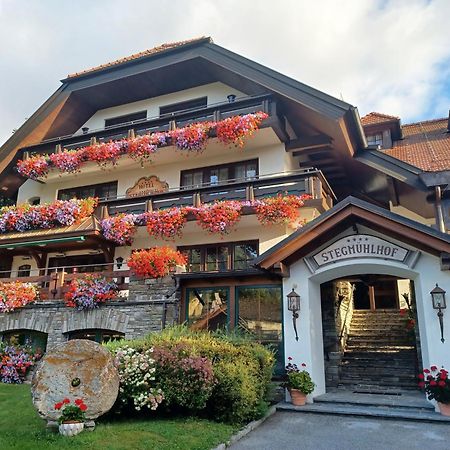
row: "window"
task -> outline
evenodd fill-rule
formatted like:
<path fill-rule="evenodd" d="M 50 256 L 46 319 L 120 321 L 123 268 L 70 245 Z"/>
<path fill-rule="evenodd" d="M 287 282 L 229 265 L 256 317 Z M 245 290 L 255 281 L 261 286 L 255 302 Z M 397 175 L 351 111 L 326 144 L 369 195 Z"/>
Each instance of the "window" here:
<path fill-rule="evenodd" d="M 176 113 L 189 110 L 202 108 L 207 106 L 207 97 L 203 97 L 191 100 L 190 100 L 168 105 L 162 106 L 160 108 L 160 116 L 174 115 Z"/>
<path fill-rule="evenodd" d="M 0 340 L 8 344 L 15 345 L 26 345 L 31 347 L 33 351 L 41 353 L 45 352 L 47 344 L 47 333 L 39 332 L 38 331 L 22 329 L 22 330 L 7 331 L 0 335 Z"/>
<path fill-rule="evenodd" d="M 250 268 L 251 261 L 258 256 L 258 241 L 251 241 L 249 242 L 241 242 L 205 245 L 198 246 L 180 247 L 179 249 L 185 256 L 187 260 L 186 268 L 187 272 L 200 272 L 204 271 L 213 272 L 221 272 L 229 270 L 244 270 Z"/>
<path fill-rule="evenodd" d="M 125 335 L 122 333 L 111 330 L 91 329 L 86 329 L 82 330 L 78 330 L 70 332 L 68 338 L 69 340 L 78 339 L 85 339 L 97 342 L 98 343 L 105 343 L 119 340 L 124 339 Z"/>
<path fill-rule="evenodd" d="M 35 206 L 40 204 L 40 197 L 33 197 L 28 200 L 28 202 L 29 204 Z"/>
<path fill-rule="evenodd" d="M 282 327 L 282 290 L 281 286 L 255 286 L 249 287 L 240 286 L 236 288 L 236 326 L 262 344 L 269 345 L 276 351 L 277 357 L 275 373 L 282 373 L 284 366 L 283 362 Z"/>
<path fill-rule="evenodd" d="M 89 197 L 96 197 L 101 199 L 114 198 L 117 196 L 117 181 L 113 181 L 113 182 L 84 186 L 77 187 L 59 190 L 58 193 L 58 200 L 69 200 L 74 198 L 83 199 Z"/>
<path fill-rule="evenodd" d="M 248 161 L 238 162 L 189 170 L 183 171 L 181 173 L 181 179 L 180 186 L 186 188 L 196 187 L 204 185 L 216 185 L 231 180 L 242 181 L 256 178 L 258 174 L 258 160 L 250 160 Z"/>
<path fill-rule="evenodd" d="M 31 272 L 31 265 L 29 264 L 25 264 L 18 267 L 18 272 L 17 276 L 20 277 L 29 277 Z"/>
<path fill-rule="evenodd" d="M 104 265 L 106 262 L 104 254 L 94 254 L 92 255 L 77 255 L 69 256 L 53 257 L 49 258 L 48 266 L 50 274 L 52 272 L 51 268 L 62 267 L 68 267 L 64 270 L 68 273 L 74 273 L 75 270 L 77 273 L 96 272 L 101 272 L 105 269 Z"/>
<path fill-rule="evenodd" d="M 207 330 L 211 331 L 227 327 L 228 321 L 229 289 L 218 286 L 217 288 L 195 288 L 187 289 L 186 293 L 187 303 L 187 314 L 189 326 L 193 329 L 198 330 Z"/>
<path fill-rule="evenodd" d="M 367 141 L 369 146 L 378 146 L 378 145 L 382 147 L 383 145 L 383 136 L 380 132 L 380 134 L 371 135 L 367 136 Z"/>
<path fill-rule="evenodd" d="M 145 120 L 147 117 L 147 111 L 145 110 L 146 111 L 142 111 L 129 114 L 115 117 L 107 119 L 105 119 L 105 128 L 127 123 L 129 122 L 140 121 Z"/>

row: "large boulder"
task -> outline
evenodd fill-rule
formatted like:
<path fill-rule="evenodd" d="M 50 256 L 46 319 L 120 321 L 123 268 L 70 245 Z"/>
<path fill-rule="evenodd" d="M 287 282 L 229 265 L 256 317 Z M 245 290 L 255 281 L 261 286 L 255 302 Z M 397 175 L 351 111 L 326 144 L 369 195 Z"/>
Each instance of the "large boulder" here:
<path fill-rule="evenodd" d="M 56 420 L 61 412 L 54 409 L 54 404 L 61 401 L 65 398 L 69 398 L 73 404 L 74 399 L 81 398 L 87 406 L 86 417 L 90 419 L 95 419 L 110 410 L 116 400 L 119 390 L 119 376 L 110 352 L 97 343 L 87 340 L 72 340 L 58 346 L 44 356 L 35 372 L 32 381 L 32 397 L 34 405 L 41 417 L 48 420 Z"/>

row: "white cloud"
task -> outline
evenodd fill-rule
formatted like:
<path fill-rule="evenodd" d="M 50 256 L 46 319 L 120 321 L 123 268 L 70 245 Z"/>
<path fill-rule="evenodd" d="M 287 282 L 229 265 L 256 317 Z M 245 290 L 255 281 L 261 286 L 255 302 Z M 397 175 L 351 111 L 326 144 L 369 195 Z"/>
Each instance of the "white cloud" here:
<path fill-rule="evenodd" d="M 120 1 L 116 0 L 79 0 L 71 4 L 54 0 L 29 0 L 23 3 L 16 0 L 0 0 L 0 143 L 9 138 L 12 128 L 17 128 L 59 85 L 59 80 L 69 73 L 139 51 L 161 43 L 209 34 L 217 44 L 248 57 L 357 106 L 362 114 L 375 110 L 402 116 L 403 122 L 419 119 L 445 115 L 450 105 L 450 87 L 447 81 L 450 70 L 450 28 L 447 21 L 450 16 L 450 2 L 446 0 L 425 1 L 419 0 L 376 1 L 292 0 L 272 1 L 229 0 L 221 2 L 206 0 L 141 0 Z"/>

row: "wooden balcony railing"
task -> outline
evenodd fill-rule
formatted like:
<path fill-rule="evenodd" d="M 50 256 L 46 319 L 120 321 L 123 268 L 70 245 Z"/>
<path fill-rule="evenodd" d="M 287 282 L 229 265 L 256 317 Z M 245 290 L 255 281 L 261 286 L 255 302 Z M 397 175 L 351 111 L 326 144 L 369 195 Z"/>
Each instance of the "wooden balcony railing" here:
<path fill-rule="evenodd" d="M 133 129 L 134 135 L 142 135 L 148 133 L 160 131 L 167 131 L 175 126 L 179 128 L 195 122 L 216 121 L 229 117 L 262 111 L 268 114 L 269 118 L 263 122 L 263 127 L 272 127 L 277 135 L 284 142 L 290 139 L 285 129 L 284 123 L 279 116 L 275 99 L 270 95 L 241 97 L 233 102 L 222 102 L 199 108 L 176 112 L 172 114 L 134 121 L 101 129 L 91 130 L 87 133 L 62 136 L 49 139 L 21 148 L 22 152 L 35 153 L 51 153 L 56 151 L 60 146 L 67 149 L 73 149 L 89 145 L 94 139 L 98 142 L 117 140 L 127 137 Z"/>
<path fill-rule="evenodd" d="M 62 300 L 66 292 L 68 292 L 71 281 L 78 278 L 84 278 L 88 275 L 100 275 L 108 280 L 114 280 L 119 287 L 119 293 L 128 290 L 130 272 L 128 268 L 114 269 L 114 263 L 109 264 L 100 264 L 89 266 L 70 266 L 41 269 L 35 269 L 31 271 L 29 276 L 20 276 L 12 270 L 8 272 L 0 272 L 0 282 L 7 283 L 13 281 L 17 281 L 35 284 L 39 289 L 39 301 L 43 302 L 55 300 Z"/>
<path fill-rule="evenodd" d="M 216 184 L 205 184 L 199 187 L 171 189 L 167 192 L 132 198 L 120 197 L 113 199 L 101 199 L 98 214 L 105 217 L 105 207 L 109 216 L 121 213 L 137 213 L 177 206 L 196 206 L 200 203 L 210 203 L 216 200 L 232 200 L 249 201 L 284 193 L 297 195 L 308 194 L 316 204 L 321 204 L 324 210 L 332 207 L 335 197 L 322 172 L 316 169 L 304 169 L 295 171 L 260 176 L 245 180 L 230 180 Z"/>

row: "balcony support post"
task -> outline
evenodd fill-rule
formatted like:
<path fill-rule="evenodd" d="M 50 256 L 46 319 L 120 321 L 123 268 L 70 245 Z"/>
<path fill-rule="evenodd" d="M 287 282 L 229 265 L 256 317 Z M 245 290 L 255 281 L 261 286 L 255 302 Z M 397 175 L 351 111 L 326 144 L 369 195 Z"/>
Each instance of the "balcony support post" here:
<path fill-rule="evenodd" d="M 193 206 L 196 207 L 200 207 L 202 203 L 201 198 L 201 194 L 199 193 L 194 193 L 193 196 Z"/>
<path fill-rule="evenodd" d="M 251 185 L 246 187 L 246 200 L 250 202 L 254 202 L 255 198 L 254 189 L 253 185 Z"/>
<path fill-rule="evenodd" d="M 129 129 L 128 132 L 128 139 L 134 139 L 135 137 L 135 130 L 133 129 Z"/>
<path fill-rule="evenodd" d="M 153 212 L 153 204 L 152 199 L 148 199 L 150 200 L 146 200 L 145 205 L 145 212 Z"/>

